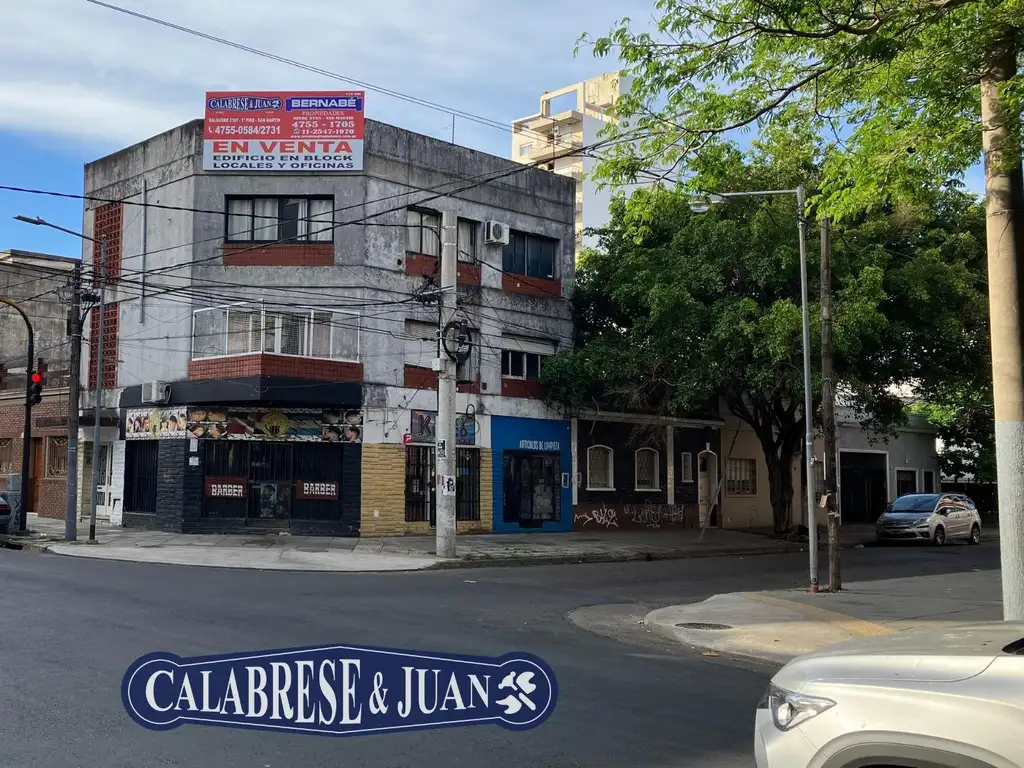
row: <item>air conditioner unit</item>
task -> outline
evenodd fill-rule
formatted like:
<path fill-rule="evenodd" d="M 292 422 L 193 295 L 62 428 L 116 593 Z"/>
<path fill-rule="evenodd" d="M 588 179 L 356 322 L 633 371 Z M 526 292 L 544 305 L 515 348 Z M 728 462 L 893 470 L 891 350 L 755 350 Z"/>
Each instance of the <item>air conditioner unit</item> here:
<path fill-rule="evenodd" d="M 163 404 L 169 402 L 171 393 L 171 385 L 167 382 L 153 381 L 151 382 L 144 382 L 142 386 L 142 401 L 146 403 Z"/>
<path fill-rule="evenodd" d="M 488 244 L 495 244 L 508 245 L 510 238 L 510 232 L 507 224 L 496 221 L 487 221 L 485 224 L 484 242 Z"/>

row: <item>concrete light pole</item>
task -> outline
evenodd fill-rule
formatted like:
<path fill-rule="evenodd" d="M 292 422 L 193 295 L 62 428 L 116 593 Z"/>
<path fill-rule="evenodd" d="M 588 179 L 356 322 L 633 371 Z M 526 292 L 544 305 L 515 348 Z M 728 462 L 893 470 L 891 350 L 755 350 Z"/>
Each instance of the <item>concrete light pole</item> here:
<path fill-rule="evenodd" d="M 810 592 L 818 592 L 818 546 L 815 513 L 812 381 L 811 368 L 810 327 L 805 222 L 805 188 L 801 185 L 794 189 L 782 190 L 764 190 L 709 194 L 706 202 L 694 202 L 690 207 L 695 213 L 704 213 L 710 210 L 712 205 L 725 203 L 728 198 L 791 195 L 796 195 L 800 269 L 803 348 L 803 367 L 805 434 L 806 491 L 808 511 L 809 567 Z"/>
<path fill-rule="evenodd" d="M 33 218 L 19 215 L 14 218 L 25 223 L 48 227 L 100 245 L 100 265 L 97 272 L 99 295 L 83 294 L 81 261 L 75 265 L 71 300 L 72 308 L 70 313 L 72 338 L 69 405 L 68 448 L 68 473 L 66 495 L 65 526 L 65 539 L 71 541 L 77 540 L 77 524 L 78 468 L 77 464 L 79 423 L 81 344 L 85 316 L 81 312 L 81 301 L 84 296 L 90 303 L 89 309 L 98 302 L 100 310 L 97 355 L 97 376 L 93 454 L 93 484 L 90 508 L 90 526 L 89 541 L 95 544 L 96 509 L 98 496 L 100 428 L 100 420 L 103 386 L 103 348 L 105 296 L 104 281 L 106 261 L 106 237 L 99 239 L 56 225 L 39 217 Z"/>

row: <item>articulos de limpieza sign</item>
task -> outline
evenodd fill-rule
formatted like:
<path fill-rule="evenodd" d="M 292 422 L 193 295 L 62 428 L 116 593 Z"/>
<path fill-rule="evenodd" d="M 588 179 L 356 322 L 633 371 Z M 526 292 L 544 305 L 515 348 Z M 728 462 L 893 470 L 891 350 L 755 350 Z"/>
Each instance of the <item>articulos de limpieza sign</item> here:
<path fill-rule="evenodd" d="M 334 736 L 351 736 L 447 727 L 496 724 L 515 731 L 537 727 L 551 715 L 557 701 L 557 685 L 553 671 L 543 660 L 526 653 L 513 653 L 497 658 L 434 654 L 381 648 L 335 645 L 186 658 L 162 652 L 142 656 L 127 669 L 122 682 L 122 701 L 130 717 L 144 728 L 160 731 L 191 724 Z"/>

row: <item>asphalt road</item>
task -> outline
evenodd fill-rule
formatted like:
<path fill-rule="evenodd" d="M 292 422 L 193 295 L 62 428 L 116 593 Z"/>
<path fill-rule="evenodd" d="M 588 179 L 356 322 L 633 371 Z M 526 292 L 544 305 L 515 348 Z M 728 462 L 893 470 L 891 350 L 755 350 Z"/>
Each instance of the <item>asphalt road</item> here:
<path fill-rule="evenodd" d="M 5 585 L 0 609 L 0 764 L 7 768 L 328 768 L 448 768 L 499 765 L 511 768 L 595 768 L 599 766 L 732 768 L 752 766 L 752 712 L 771 671 L 707 658 L 651 638 L 635 622 L 646 610 L 674 603 L 699 601 L 717 592 L 791 587 L 805 583 L 806 555 L 755 556 L 698 560 L 385 574 L 313 574 L 258 572 L 92 561 L 0 549 L 0 577 Z M 136 657 L 159 649 L 185 656 L 319 644 L 342 643 L 495 656 L 512 651 L 528 651 L 545 659 L 557 674 L 561 694 L 554 715 L 538 729 L 518 733 L 491 726 L 339 739 L 191 726 L 157 734 L 138 727 L 125 715 L 120 698 L 121 675 Z M 998 568 L 998 551 L 994 543 L 976 547 L 863 549 L 843 553 L 847 581 Z M 581 626 L 567 616 L 583 606 L 591 606 Z"/>

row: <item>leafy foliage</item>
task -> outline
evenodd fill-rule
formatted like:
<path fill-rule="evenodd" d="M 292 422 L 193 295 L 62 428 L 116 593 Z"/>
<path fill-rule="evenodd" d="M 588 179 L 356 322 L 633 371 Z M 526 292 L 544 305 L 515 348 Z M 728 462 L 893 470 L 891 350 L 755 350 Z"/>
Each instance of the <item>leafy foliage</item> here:
<path fill-rule="evenodd" d="M 690 163 L 696 154 L 743 129 L 798 122 L 805 123 L 815 135 L 830 136 L 831 148 L 822 162 L 821 205 L 833 219 L 852 217 L 894 201 L 915 201 L 921 189 L 958 181 L 980 159 L 982 124 L 978 83 L 1016 43 L 1016 31 L 1024 28 L 1024 1 L 1012 0 L 784 0 L 656 0 L 657 34 L 633 31 L 627 18 L 596 40 L 583 36 L 580 45 L 590 43 L 596 56 L 616 55 L 634 80 L 633 88 L 617 105 L 619 116 L 642 141 L 619 143 L 600 171 L 602 178 L 619 181 Z M 1020 115 L 1024 104 L 1024 80 L 1012 71 L 997 89 L 1006 115 Z M 1018 161 L 1020 145 L 1018 120 L 1011 121 L 1006 163 Z"/>
<path fill-rule="evenodd" d="M 793 492 L 788 470 L 804 432 L 801 304 L 796 210 L 793 196 L 736 199 L 707 213 L 693 213 L 686 194 L 654 187 L 615 201 L 610 225 L 601 233 L 600 247 L 587 256 L 577 278 L 578 349 L 558 355 L 546 364 L 542 377 L 549 397 L 573 409 L 599 405 L 682 416 L 720 398 L 756 431 L 768 463 L 776 528 L 787 528 Z M 918 195 L 918 203 L 894 205 L 836 227 L 833 237 L 835 371 L 864 416 L 879 431 L 901 421 L 904 407 L 889 388 L 912 381 L 929 392 L 984 354 L 984 215 L 974 200 L 956 191 Z M 814 165 L 805 152 L 784 141 L 770 148 L 760 144 L 747 155 L 723 144 L 704 157 L 695 177 L 722 190 L 785 188 Z M 817 319 L 818 275 L 811 275 L 810 310 Z M 819 371 L 817 322 L 813 322 L 814 371 Z M 808 248 L 818 246 L 812 230 Z"/>

